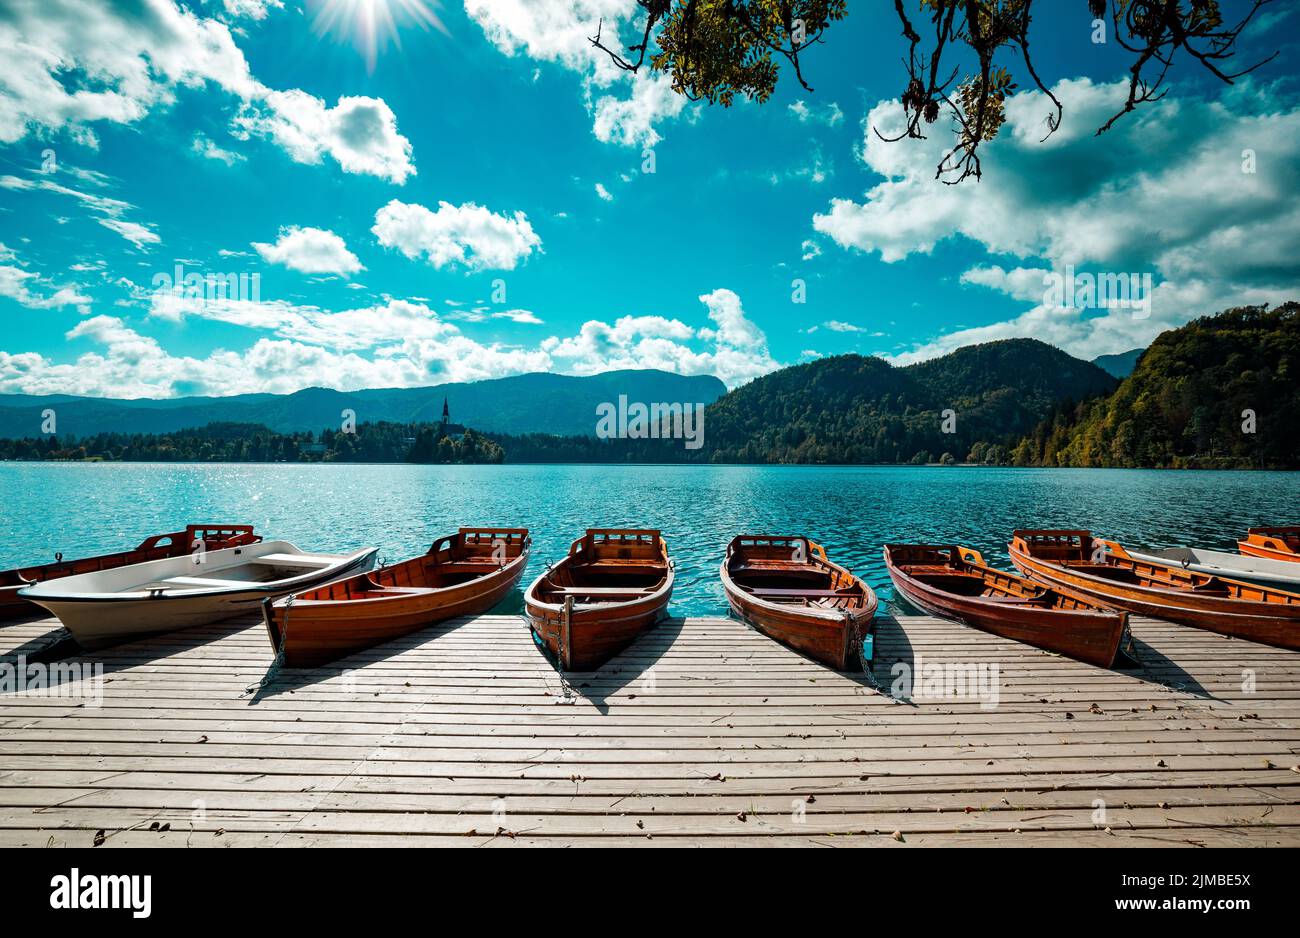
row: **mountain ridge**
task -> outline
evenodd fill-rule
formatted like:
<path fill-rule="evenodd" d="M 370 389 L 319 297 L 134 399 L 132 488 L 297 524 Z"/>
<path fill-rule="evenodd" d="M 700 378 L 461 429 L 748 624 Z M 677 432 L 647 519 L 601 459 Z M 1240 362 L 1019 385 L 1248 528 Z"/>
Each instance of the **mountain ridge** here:
<path fill-rule="evenodd" d="M 685 376 L 653 369 L 624 369 L 587 376 L 534 373 L 470 382 L 458 382 L 415 388 L 380 388 L 345 391 L 310 386 L 283 396 L 262 392 L 224 397 L 201 396 L 160 399 L 89 398 L 70 395 L 0 395 L 0 437 L 15 438 L 39 434 L 45 408 L 55 409 L 59 435 L 85 436 L 107 430 L 142 433 L 163 433 L 221 423 L 261 424 L 277 432 L 319 431 L 324 427 L 339 426 L 344 409 L 355 411 L 357 421 L 434 422 L 440 419 L 444 397 L 448 399 L 454 420 L 486 431 L 504 433 L 545 432 L 560 434 L 594 434 L 597 405 L 625 394 L 632 400 L 710 404 L 727 391 L 725 385 L 713 375 Z"/>

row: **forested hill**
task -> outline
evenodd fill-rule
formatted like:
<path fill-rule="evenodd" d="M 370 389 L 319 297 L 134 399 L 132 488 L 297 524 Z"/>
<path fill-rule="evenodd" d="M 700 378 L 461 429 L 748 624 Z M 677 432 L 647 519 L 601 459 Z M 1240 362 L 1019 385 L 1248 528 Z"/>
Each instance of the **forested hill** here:
<path fill-rule="evenodd" d="M 1263 467 L 1300 469 L 1300 303 L 1290 302 L 1276 308 L 1244 307 L 1200 319 L 1162 334 L 1141 357 L 1132 373 L 1110 397 L 1058 413 L 1038 428 L 1016 451 L 1016 462 L 1028 465 L 1178 468 L 1185 467 L 1230 468 Z"/>
<path fill-rule="evenodd" d="M 993 449 L 992 461 L 1008 461 L 1010 447 L 1063 404 L 1088 399 L 1112 390 L 1117 381 L 1100 369 L 1035 339 L 1012 339 L 960 349 L 938 359 L 899 368 L 880 359 L 848 354 L 776 371 L 729 393 L 705 409 L 705 447 L 685 457 L 718 462 L 796 463 L 891 463 L 965 460 L 977 442 L 985 444 L 980 453 Z M 945 426 L 945 411 L 953 412 Z"/>

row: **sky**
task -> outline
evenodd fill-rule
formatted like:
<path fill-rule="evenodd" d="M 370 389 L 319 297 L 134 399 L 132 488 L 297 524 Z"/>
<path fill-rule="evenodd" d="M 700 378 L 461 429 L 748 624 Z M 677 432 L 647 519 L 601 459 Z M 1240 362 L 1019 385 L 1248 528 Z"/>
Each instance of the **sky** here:
<path fill-rule="evenodd" d="M 1233 306 L 1300 298 L 1300 95 L 1288 65 L 1300 45 L 1300 14 L 1292 3 L 1271 4 L 1239 42 L 1243 63 L 1280 50 L 1279 60 L 1228 87 L 1185 58 L 1174 66 L 1167 96 L 1094 135 L 1124 99 L 1127 56 L 1112 39 L 1098 44 L 1084 0 L 1039 1 L 1032 39 L 1039 73 L 1066 106 L 1063 126 L 1044 141 L 1045 96 L 1027 89 L 1011 97 L 1002 134 L 983 149 L 984 179 L 949 187 L 933 177 L 950 135 L 941 119 L 925 140 L 882 141 L 900 123 L 905 47 L 891 2 L 859 0 L 801 60 L 811 93 L 785 75 L 771 100 L 714 107 L 673 94 L 664 75 L 620 72 L 586 37 L 639 36 L 635 0 L 0 0 L 0 393 L 149 397 L 426 385 L 538 371 L 585 374 L 630 367 L 716 375 L 732 388 L 785 365 L 856 351 L 906 365 L 973 343 L 1020 336 L 1039 338 L 1085 359 L 1146 345 L 1163 330 Z M 1047 299 L 1046 285 L 1080 274 L 1139 276 L 1150 302 L 1121 307 Z"/>

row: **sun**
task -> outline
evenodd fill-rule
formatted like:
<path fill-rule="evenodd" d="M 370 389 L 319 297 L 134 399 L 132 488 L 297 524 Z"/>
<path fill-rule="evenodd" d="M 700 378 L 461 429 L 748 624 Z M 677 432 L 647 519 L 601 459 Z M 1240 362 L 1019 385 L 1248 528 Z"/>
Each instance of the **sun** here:
<path fill-rule="evenodd" d="M 373 72 L 379 52 L 391 42 L 400 49 L 400 28 L 413 24 L 425 29 L 432 27 L 446 34 L 446 28 L 437 13 L 439 0 L 309 0 L 309 9 L 314 10 L 312 28 L 319 35 L 330 35 L 350 41 L 365 58 L 368 71 Z"/>

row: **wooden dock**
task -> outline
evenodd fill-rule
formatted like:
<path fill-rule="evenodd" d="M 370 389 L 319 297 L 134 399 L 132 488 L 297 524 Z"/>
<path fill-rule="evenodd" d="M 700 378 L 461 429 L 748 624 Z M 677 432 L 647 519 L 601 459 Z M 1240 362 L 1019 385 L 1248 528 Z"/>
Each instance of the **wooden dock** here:
<path fill-rule="evenodd" d="M 1300 655 L 1155 620 L 1134 621 L 1140 670 L 1105 671 L 933 618 L 885 618 L 878 623 L 875 681 L 830 671 L 729 619 L 667 620 L 599 671 L 571 676 L 577 703 L 557 705 L 562 683 L 518 617 L 461 619 L 348 659 L 342 668 L 282 673 L 255 694 L 245 691 L 265 676 L 273 656 L 260 622 L 244 619 L 67 660 L 103 664 L 102 703 L 38 690 L 0 692 L 0 846 L 103 846 L 546 845 L 767 845 L 1248 846 L 1300 846 Z M 889 697 L 896 661 L 909 665 L 998 665 L 998 701 Z M 47 643 L 58 623 L 46 619 L 0 626 L 0 664 Z"/>

